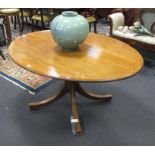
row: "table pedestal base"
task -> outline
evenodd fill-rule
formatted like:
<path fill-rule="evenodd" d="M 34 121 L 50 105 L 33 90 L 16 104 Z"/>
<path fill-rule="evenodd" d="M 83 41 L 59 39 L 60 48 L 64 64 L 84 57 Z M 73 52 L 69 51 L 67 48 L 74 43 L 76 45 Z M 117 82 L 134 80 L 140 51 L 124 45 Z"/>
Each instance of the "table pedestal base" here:
<path fill-rule="evenodd" d="M 50 97 L 47 99 L 41 101 L 30 103 L 29 104 L 30 109 L 37 109 L 43 106 L 47 105 L 56 101 L 62 97 L 67 93 L 70 93 L 71 99 L 71 108 L 72 114 L 71 118 L 72 130 L 75 135 L 78 134 L 80 134 L 82 131 L 79 119 L 78 111 L 77 106 L 76 95 L 76 91 L 83 96 L 88 98 L 91 99 L 106 101 L 110 101 L 112 99 L 112 95 L 108 94 L 109 95 L 97 95 L 89 92 L 83 89 L 78 82 L 69 81 L 65 81 L 64 85 L 58 93 L 57 95 Z"/>

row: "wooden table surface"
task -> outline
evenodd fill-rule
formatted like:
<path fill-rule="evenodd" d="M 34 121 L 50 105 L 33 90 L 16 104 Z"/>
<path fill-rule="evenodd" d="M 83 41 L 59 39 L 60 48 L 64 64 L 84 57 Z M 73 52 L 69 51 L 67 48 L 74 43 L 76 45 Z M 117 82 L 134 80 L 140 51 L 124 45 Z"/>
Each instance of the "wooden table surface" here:
<path fill-rule="evenodd" d="M 39 31 L 24 35 L 15 39 L 11 44 L 9 48 L 9 53 L 11 57 L 16 63 L 25 68 L 36 73 L 47 76 L 55 78 L 64 80 L 79 81 L 94 82 L 119 80 L 122 79 L 127 78 L 137 73 L 142 68 L 143 64 L 143 59 L 139 53 L 133 48 L 128 45 L 127 44 L 115 39 L 94 33 L 90 33 L 85 41 L 80 47 L 78 51 L 65 52 L 56 44 L 51 35 L 50 31 Z"/>

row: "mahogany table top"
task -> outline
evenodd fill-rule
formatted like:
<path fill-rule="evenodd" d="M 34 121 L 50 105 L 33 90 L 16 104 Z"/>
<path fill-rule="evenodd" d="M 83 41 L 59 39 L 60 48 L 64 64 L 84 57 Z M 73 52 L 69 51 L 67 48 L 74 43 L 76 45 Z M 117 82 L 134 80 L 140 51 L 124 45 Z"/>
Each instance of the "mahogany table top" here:
<path fill-rule="evenodd" d="M 139 53 L 133 48 L 125 43 L 110 37 L 105 36 L 93 33 L 89 33 L 87 38 L 77 51 L 68 52 L 64 51 L 57 45 L 53 39 L 49 30 L 45 31 L 33 32 L 22 36 L 17 38 L 13 41 L 9 47 L 9 53 L 11 57 L 16 63 L 25 68 L 36 73 L 47 76 L 55 78 L 64 80 L 79 81 L 94 82 L 119 80 L 122 79 L 127 78 L 139 72 L 143 65 L 143 59 Z"/>

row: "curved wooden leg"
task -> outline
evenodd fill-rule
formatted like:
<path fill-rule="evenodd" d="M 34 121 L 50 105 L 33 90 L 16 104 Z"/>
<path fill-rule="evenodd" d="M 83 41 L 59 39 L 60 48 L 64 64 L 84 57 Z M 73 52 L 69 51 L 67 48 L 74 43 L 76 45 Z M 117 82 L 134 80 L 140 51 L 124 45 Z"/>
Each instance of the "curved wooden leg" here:
<path fill-rule="evenodd" d="M 66 91 L 66 84 L 65 84 L 58 94 L 54 96 L 50 97 L 47 99 L 41 101 L 35 102 L 30 103 L 28 104 L 30 109 L 32 110 L 37 109 L 43 106 L 47 105 L 56 101 L 61 98 L 61 97 L 65 95 Z"/>
<path fill-rule="evenodd" d="M 97 100 L 110 101 L 112 99 L 112 95 L 111 94 L 103 95 L 98 95 L 87 91 L 82 88 L 78 82 L 77 84 L 77 88 L 76 88 L 79 93 L 83 96 L 88 98 Z"/>
<path fill-rule="evenodd" d="M 20 20 L 20 16 L 18 14 L 17 17 L 19 28 L 19 34 L 21 37 L 22 33 L 22 22 Z"/>
<path fill-rule="evenodd" d="M 6 32 L 8 41 L 8 44 L 10 44 L 12 40 L 11 28 L 10 25 L 9 18 L 10 17 L 6 16 L 4 18 L 4 24 L 6 28 Z"/>
<path fill-rule="evenodd" d="M 82 132 L 81 125 L 79 119 L 77 107 L 76 97 L 75 93 L 75 89 L 74 84 L 71 84 L 70 87 L 71 102 L 71 109 L 72 113 L 71 120 L 72 130 L 73 134 L 77 135 L 81 133 Z"/>

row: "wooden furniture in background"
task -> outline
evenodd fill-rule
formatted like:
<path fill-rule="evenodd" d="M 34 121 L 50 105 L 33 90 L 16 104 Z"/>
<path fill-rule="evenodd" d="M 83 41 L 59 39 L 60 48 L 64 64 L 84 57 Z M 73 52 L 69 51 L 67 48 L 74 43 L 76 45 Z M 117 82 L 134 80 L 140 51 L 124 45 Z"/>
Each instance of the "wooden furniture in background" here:
<path fill-rule="evenodd" d="M 64 81 L 64 85 L 58 94 L 47 99 L 42 101 L 31 103 L 29 105 L 31 109 L 36 109 L 40 107 L 56 101 L 66 93 L 69 93 L 71 98 L 71 109 L 72 113 L 71 122 L 73 126 L 73 133 L 78 135 L 82 131 L 81 127 L 77 108 L 76 93 L 77 92 L 86 97 L 92 99 L 100 100 L 105 101 L 109 101 L 113 98 L 110 94 L 104 95 L 97 95 L 86 91 L 80 86 L 79 82 L 103 82 L 119 80 L 128 78 L 134 75 L 139 72 L 143 65 L 143 59 L 139 53 L 135 49 L 124 43 L 118 40 L 112 38 L 97 34 L 93 33 L 89 33 L 87 38 L 77 51 L 68 52 L 64 52 L 55 42 L 52 37 L 50 31 L 38 31 L 20 37 L 14 40 L 9 47 L 9 53 L 11 57 L 16 63 L 25 68 L 31 71 L 39 74 L 57 79 Z"/>
<path fill-rule="evenodd" d="M 151 32 L 155 34 L 155 22 L 153 22 L 151 26 Z"/>
<path fill-rule="evenodd" d="M 6 46 L 7 42 L 7 36 L 5 28 L 5 25 L 2 23 L 0 23 L 0 56 L 4 61 L 5 59 L 5 57 L 2 52 L 1 47 Z M 1 18 L 1 17 L 0 16 L 0 18 Z"/>
<path fill-rule="evenodd" d="M 36 26 L 38 26 L 38 22 L 42 23 L 41 24 L 41 28 L 40 26 L 41 30 L 44 30 L 45 28 L 45 23 L 48 23 L 49 26 L 49 23 L 52 19 L 53 17 L 51 13 L 50 14 L 49 9 L 45 8 L 47 9 L 39 8 L 35 8 L 37 9 L 31 9 L 31 13 L 32 15 L 31 19 L 32 23 L 32 32 L 34 28 L 34 22 L 36 22 Z"/>
<path fill-rule="evenodd" d="M 14 9 L 0 9 L 0 13 L 1 15 L 9 17 L 9 16 L 14 17 L 14 29 L 16 29 L 16 19 L 18 21 L 19 27 L 19 34 L 22 35 L 22 25 L 20 24 L 22 24 L 20 20 L 19 13 L 20 13 L 20 9 L 12 8 Z"/>
<path fill-rule="evenodd" d="M 91 9 L 89 8 L 87 8 L 83 10 L 84 11 L 79 13 L 84 16 L 87 20 L 89 24 L 89 31 L 91 31 L 91 27 L 93 24 L 94 32 L 97 33 L 97 28 L 96 23 L 97 25 L 96 14 L 96 9 L 95 8 Z"/>
<path fill-rule="evenodd" d="M 125 18 L 125 25 L 132 25 L 134 20 L 135 20 L 137 12 L 139 9 L 133 8 L 135 9 L 131 8 L 97 8 L 96 11 L 96 16 L 97 20 L 99 18 L 104 18 L 108 20 L 108 16 L 111 14 L 115 13 L 119 13 L 120 12 L 124 14 Z"/>
<path fill-rule="evenodd" d="M 32 13 L 31 8 L 27 9 L 21 8 L 19 14 L 20 18 L 21 16 L 22 22 L 22 33 L 24 29 L 24 19 L 25 19 L 27 26 L 29 24 L 28 21 L 31 21 Z"/>
<path fill-rule="evenodd" d="M 4 15 L 5 14 L 0 14 L 0 18 L 4 19 L 3 20 L 3 23 L 5 27 L 6 31 L 7 38 L 6 38 L 8 43 L 9 45 L 12 40 L 11 30 L 10 25 L 10 24 L 8 16 Z"/>
<path fill-rule="evenodd" d="M 110 36 L 117 39 L 121 40 L 133 46 L 137 46 L 146 49 L 146 50 L 155 51 L 155 37 L 149 36 L 147 35 L 133 36 L 134 37 L 128 36 L 129 34 L 130 33 L 117 35 L 116 36 L 115 31 L 119 29 L 117 28 L 120 26 L 125 26 L 125 24 L 130 24 L 127 26 L 133 25 L 133 22 L 138 21 L 143 25 L 149 30 L 153 32 L 154 31 L 153 29 L 155 25 L 154 23 L 155 19 L 154 17 L 155 15 L 155 9 L 151 9 L 147 8 L 149 9 L 130 9 L 130 13 L 128 13 L 128 15 L 130 18 L 127 20 L 124 19 L 128 16 L 127 15 L 126 16 L 122 13 L 117 14 L 113 14 L 109 16 L 110 30 Z"/>
<path fill-rule="evenodd" d="M 125 18 L 125 25 L 131 26 L 131 24 L 132 26 L 135 21 L 136 21 L 141 10 L 142 9 L 132 8 L 125 8 L 127 9 L 122 9 L 122 13 L 124 14 Z"/>

